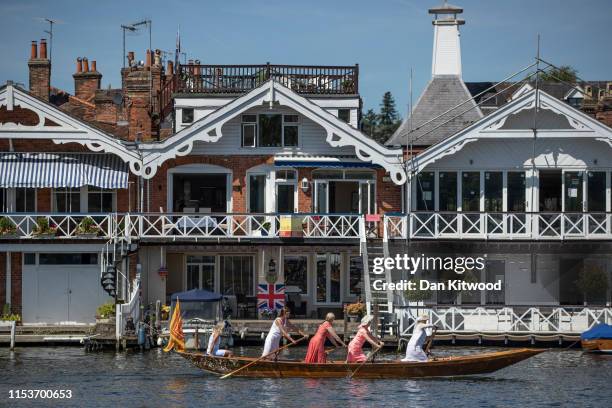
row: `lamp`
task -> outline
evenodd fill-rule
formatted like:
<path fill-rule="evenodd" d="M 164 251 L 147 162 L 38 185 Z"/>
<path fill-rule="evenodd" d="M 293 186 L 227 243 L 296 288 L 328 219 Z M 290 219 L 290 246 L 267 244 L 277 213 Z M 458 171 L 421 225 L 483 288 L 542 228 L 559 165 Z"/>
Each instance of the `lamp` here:
<path fill-rule="evenodd" d="M 305 176 L 301 181 L 301 189 L 305 192 L 307 191 L 309 187 L 309 183 L 307 178 Z"/>

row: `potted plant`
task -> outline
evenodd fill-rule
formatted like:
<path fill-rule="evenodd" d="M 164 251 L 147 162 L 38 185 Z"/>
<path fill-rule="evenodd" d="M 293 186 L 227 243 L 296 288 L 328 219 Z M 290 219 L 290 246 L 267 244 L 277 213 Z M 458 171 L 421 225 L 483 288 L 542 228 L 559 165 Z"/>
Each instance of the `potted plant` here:
<path fill-rule="evenodd" d="M 107 302 L 97 307 L 96 312 L 96 323 L 109 323 L 115 315 L 115 304 L 112 302 Z"/>
<path fill-rule="evenodd" d="M 344 309 L 345 313 L 349 319 L 350 322 L 355 322 L 359 319 L 365 314 L 366 310 L 366 305 L 359 300 L 357 302 L 346 305 Z"/>
<path fill-rule="evenodd" d="M 14 224 L 10 218 L 3 216 L 4 217 L 0 217 L 0 236 L 2 236 L 2 238 L 13 238 L 17 237 L 16 228 L 15 224 Z"/>
<path fill-rule="evenodd" d="M 0 316 L 0 326 L 3 326 L 10 325 L 10 322 L 15 321 L 18 325 L 21 321 L 21 317 L 19 314 L 15 314 L 11 313 L 9 304 L 4 304 L 3 307 L 2 313 Z"/>
<path fill-rule="evenodd" d="M 36 226 L 34 228 L 33 233 L 40 238 L 51 238 L 55 237 L 57 231 L 57 227 L 50 225 L 49 220 L 44 217 L 39 217 L 36 222 Z"/>
<path fill-rule="evenodd" d="M 77 235 L 82 238 L 93 238 L 97 237 L 100 229 L 96 224 L 92 218 L 88 216 L 82 219 L 78 225 L 76 231 Z"/>

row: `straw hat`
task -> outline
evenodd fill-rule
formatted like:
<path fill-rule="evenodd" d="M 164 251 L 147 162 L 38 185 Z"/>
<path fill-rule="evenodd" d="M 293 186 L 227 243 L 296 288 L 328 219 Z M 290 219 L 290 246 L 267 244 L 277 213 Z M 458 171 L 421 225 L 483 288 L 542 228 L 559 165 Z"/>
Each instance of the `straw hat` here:
<path fill-rule="evenodd" d="M 361 324 L 362 326 L 366 326 L 366 325 L 370 324 L 373 319 L 373 316 L 371 315 L 365 315 L 361 320 Z"/>
<path fill-rule="evenodd" d="M 426 314 L 422 314 L 422 315 L 418 317 L 417 322 L 425 322 L 429 320 L 429 316 Z"/>

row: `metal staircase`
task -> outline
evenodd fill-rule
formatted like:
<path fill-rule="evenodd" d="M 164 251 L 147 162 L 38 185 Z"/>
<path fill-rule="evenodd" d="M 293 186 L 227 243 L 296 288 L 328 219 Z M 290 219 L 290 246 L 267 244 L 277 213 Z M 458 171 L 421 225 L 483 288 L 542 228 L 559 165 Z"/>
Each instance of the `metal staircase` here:
<path fill-rule="evenodd" d="M 375 281 L 380 280 L 383 282 L 392 282 L 391 275 L 391 270 L 385 268 L 383 273 L 374 273 L 374 259 L 379 258 L 385 258 L 389 256 L 388 242 L 384 239 L 366 236 L 365 224 L 361 230 L 361 239 L 360 248 L 363 262 L 364 284 L 365 290 L 367 313 L 372 314 L 376 312 L 379 323 L 379 327 L 375 328 L 376 333 L 381 336 L 392 334 L 392 326 L 390 323 L 395 321 L 395 316 L 393 308 L 393 291 L 387 290 L 378 290 L 373 287 Z"/>

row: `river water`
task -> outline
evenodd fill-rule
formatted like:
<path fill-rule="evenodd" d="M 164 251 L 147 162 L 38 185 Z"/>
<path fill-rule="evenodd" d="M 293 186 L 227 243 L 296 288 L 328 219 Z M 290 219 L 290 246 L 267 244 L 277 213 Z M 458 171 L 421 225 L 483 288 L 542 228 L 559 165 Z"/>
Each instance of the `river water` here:
<path fill-rule="evenodd" d="M 0 348 L 0 406 L 15 407 L 25 406 L 152 407 L 188 407 L 195 406 L 218 407 L 363 407 L 376 406 L 399 407 L 502 407 L 517 406 L 612 407 L 612 356 L 585 354 L 577 350 L 566 351 L 552 350 L 492 374 L 475 377 L 448 379 L 391 380 L 327 379 L 247 379 L 233 378 L 221 380 L 194 367 L 179 356 L 165 353 L 158 349 L 143 353 L 86 352 L 80 348 L 57 347 L 35 348 L 27 347 L 11 352 L 5 348 Z M 72 390 L 72 399 L 44 400 L 9 399 L 9 389 L 35 389 Z M 498 348 L 436 347 L 434 352 L 438 356 L 499 350 Z M 247 347 L 234 350 L 239 354 L 254 355 L 260 352 L 259 348 Z M 305 348 L 296 348 L 285 356 L 300 358 L 305 354 Z M 391 359 L 397 357 L 392 352 L 381 357 Z"/>

